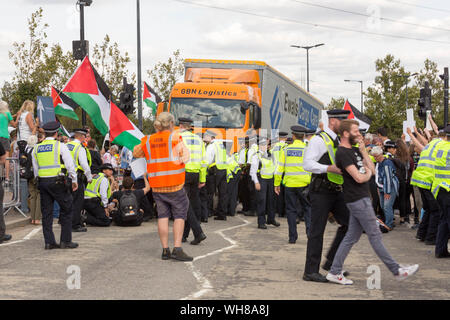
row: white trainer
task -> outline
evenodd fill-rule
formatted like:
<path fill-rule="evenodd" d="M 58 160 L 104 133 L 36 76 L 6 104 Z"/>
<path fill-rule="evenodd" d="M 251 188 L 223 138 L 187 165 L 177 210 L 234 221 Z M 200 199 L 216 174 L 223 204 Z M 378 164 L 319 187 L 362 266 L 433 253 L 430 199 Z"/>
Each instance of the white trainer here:
<path fill-rule="evenodd" d="M 352 285 L 353 283 L 353 281 L 349 279 L 345 278 L 346 277 L 342 273 L 338 275 L 334 275 L 330 273 L 328 273 L 326 277 L 326 278 L 328 281 L 343 285 Z"/>
<path fill-rule="evenodd" d="M 398 280 L 403 280 L 413 275 L 418 271 L 419 267 L 418 263 L 413 265 L 400 265 L 399 272 L 399 274 L 394 277 Z"/>

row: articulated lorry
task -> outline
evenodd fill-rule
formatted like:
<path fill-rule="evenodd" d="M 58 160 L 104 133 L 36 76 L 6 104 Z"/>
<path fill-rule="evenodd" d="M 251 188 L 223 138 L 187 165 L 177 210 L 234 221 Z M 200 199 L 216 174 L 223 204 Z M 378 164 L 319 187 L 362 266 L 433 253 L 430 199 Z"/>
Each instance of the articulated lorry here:
<path fill-rule="evenodd" d="M 290 132 L 289 128 L 293 125 L 299 124 L 310 129 L 316 129 L 319 122 L 320 112 L 323 108 L 323 103 L 264 62 L 255 61 L 219 60 L 186 59 L 184 82 L 175 84 L 172 90 L 168 104 L 158 106 L 158 114 L 163 111 L 168 111 L 174 115 L 177 124 L 180 117 L 188 117 L 193 119 L 196 127 L 202 127 L 202 131 L 209 129 L 218 133 L 218 138 L 226 140 L 232 140 L 236 151 L 237 138 L 245 135 L 248 129 L 253 128 L 261 133 L 272 137 L 277 136 L 277 130 Z"/>

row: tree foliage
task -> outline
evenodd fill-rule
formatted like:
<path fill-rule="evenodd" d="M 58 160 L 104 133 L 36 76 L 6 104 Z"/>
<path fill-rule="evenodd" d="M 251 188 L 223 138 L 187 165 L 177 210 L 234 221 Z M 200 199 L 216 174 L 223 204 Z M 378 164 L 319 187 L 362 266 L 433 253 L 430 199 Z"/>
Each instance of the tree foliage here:
<path fill-rule="evenodd" d="M 153 89 L 157 92 L 163 101 L 168 101 L 170 96 L 170 92 L 177 81 L 180 81 L 184 73 L 184 64 L 179 49 L 173 52 L 173 56 L 168 58 L 167 62 L 158 62 L 152 70 L 148 70 L 147 73 L 151 80 L 151 85 Z"/>
<path fill-rule="evenodd" d="M 325 110 L 339 109 L 343 109 L 345 102 L 346 99 L 343 97 L 340 97 L 336 98 L 332 98 L 331 100 L 325 108 Z"/>

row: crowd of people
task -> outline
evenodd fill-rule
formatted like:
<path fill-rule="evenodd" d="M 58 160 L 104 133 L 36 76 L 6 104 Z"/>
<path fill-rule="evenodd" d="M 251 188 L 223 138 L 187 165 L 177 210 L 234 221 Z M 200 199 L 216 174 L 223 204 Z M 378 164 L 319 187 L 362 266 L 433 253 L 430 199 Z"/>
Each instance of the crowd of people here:
<path fill-rule="evenodd" d="M 131 150 L 114 145 L 97 148 L 95 140 L 90 138 L 89 128 L 73 129 L 71 138 L 63 135 L 58 122 L 47 123 L 41 127 L 33 117 L 34 102 L 26 101 L 18 113 L 12 116 L 3 100 L 0 104 L 0 140 L 6 156 L 21 159 L 21 178 L 26 192 L 21 205 L 22 210 L 29 211 L 33 225 L 42 223 L 46 249 L 78 247 L 71 239 L 71 232 L 86 232 L 89 225 L 107 227 L 114 223 L 120 226 L 137 226 L 156 217 L 162 248 L 162 259 L 193 260 L 181 247 L 193 231 L 192 245 L 197 245 L 207 238 L 202 226 L 212 218 L 223 221 L 233 215 L 257 216 L 257 228 L 264 230 L 280 226 L 280 218 L 288 218 L 288 243 L 295 244 L 298 238 L 297 225 L 304 222 L 308 241 L 303 280 L 352 284 L 342 266 L 352 245 L 366 232 L 374 250 L 397 278 L 402 279 L 415 273 L 419 265 L 401 266 L 391 258 L 381 240 L 381 233 L 387 233 L 402 225 L 418 230 L 415 237 L 426 245 L 434 245 L 436 258 L 448 258 L 449 161 L 449 127 L 439 130 L 430 117 L 433 130 L 410 128 L 407 134 L 394 141 L 390 140 L 386 128 L 380 128 L 373 134 L 358 129 L 358 122 L 347 120 L 348 110 L 328 110 L 328 122 L 313 131 L 298 125 L 291 127 L 291 132 L 278 131 L 275 136 L 261 130 L 249 129 L 244 136 L 237 139 L 238 147 L 218 136 L 218 131 L 192 127 L 193 120 L 188 118 L 175 119 L 171 113 L 160 113 L 154 123 L 156 133 L 145 137 Z M 325 277 L 319 273 L 325 228 L 329 221 L 339 226 L 322 268 L 330 273 Z M 139 158 L 145 158 L 147 173 L 136 177 L 130 163 Z M 51 227 L 56 216 L 61 224 L 61 241 L 57 244 Z M 11 239 L 5 232 L 2 212 L 0 219 L 0 242 Z M 173 220 L 174 249 L 169 249 L 169 220 Z M 8 162 L 1 158 L 7 168 L 3 184 L 8 184 Z M 18 129 L 9 134 L 8 125 Z M 398 221 L 394 214 L 397 209 L 399 213 Z M 243 205 L 237 212 L 238 203 Z"/>

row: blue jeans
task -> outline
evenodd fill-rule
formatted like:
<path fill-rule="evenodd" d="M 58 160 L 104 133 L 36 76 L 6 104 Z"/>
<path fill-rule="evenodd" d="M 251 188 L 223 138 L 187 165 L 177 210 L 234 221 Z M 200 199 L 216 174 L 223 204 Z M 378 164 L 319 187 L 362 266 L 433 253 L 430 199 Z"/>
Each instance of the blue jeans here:
<path fill-rule="evenodd" d="M 384 196 L 384 192 L 380 190 L 380 202 L 381 206 L 383 209 L 385 217 L 385 223 L 389 228 L 393 228 L 394 224 L 393 220 L 394 218 L 394 210 L 393 208 L 397 194 L 393 193 L 390 194 L 390 196 L 389 200 L 385 200 Z"/>

